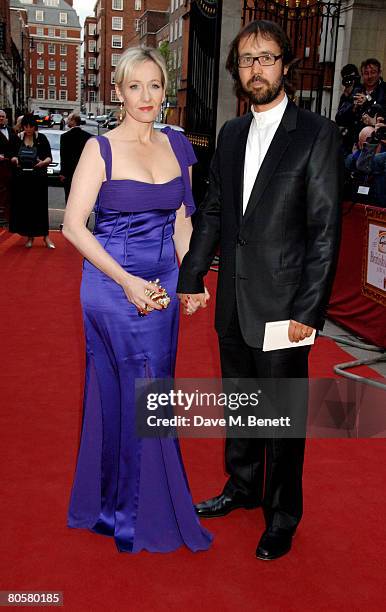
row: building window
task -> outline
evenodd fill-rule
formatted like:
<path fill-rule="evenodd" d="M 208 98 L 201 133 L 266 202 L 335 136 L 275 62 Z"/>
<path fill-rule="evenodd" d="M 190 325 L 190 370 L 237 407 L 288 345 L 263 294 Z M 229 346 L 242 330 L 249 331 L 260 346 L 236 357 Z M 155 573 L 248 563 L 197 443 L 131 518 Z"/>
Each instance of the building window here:
<path fill-rule="evenodd" d="M 118 63 L 120 58 L 120 54 L 113 53 L 111 56 L 111 66 L 113 67 L 117 66 Z"/>
<path fill-rule="evenodd" d="M 55 54 L 55 45 L 51 43 L 51 44 L 48 45 L 48 53 L 51 54 Z"/>
<path fill-rule="evenodd" d="M 90 36 L 94 36 L 96 32 L 96 25 L 95 23 L 92 23 L 88 24 L 88 32 Z"/>
<path fill-rule="evenodd" d="M 52 7 L 58 6 L 59 2 L 59 0 L 44 0 L 44 4 L 47 6 L 54 6 Z M 29 3 L 31 3 L 30 1 Z"/>
<path fill-rule="evenodd" d="M 169 27 L 170 28 L 169 35 L 169 42 L 172 43 L 173 41 L 173 24 L 171 23 Z"/>
<path fill-rule="evenodd" d="M 174 10 L 174 0 L 171 0 L 171 4 L 170 11 L 172 14 Z"/>
<path fill-rule="evenodd" d="M 92 70 L 96 69 L 96 58 L 94 57 L 89 57 L 88 62 L 88 68 Z"/>
<path fill-rule="evenodd" d="M 112 20 L 112 30 L 122 30 L 123 28 L 123 18 L 121 17 L 114 17 L 113 15 Z"/>
<path fill-rule="evenodd" d="M 135 5 L 134 7 L 136 11 L 140 11 L 142 7 L 141 4 L 142 4 L 141 0 L 135 0 Z"/>
<path fill-rule="evenodd" d="M 53 28 L 48 28 L 48 36 L 51 37 L 55 37 L 55 29 Z"/>
<path fill-rule="evenodd" d="M 180 17 L 178 23 L 178 33 L 179 37 L 182 37 L 183 26 L 183 22 L 182 17 Z"/>
<path fill-rule="evenodd" d="M 39 85 L 43 85 L 44 83 L 44 75 L 40 74 L 38 75 L 37 76 L 37 84 Z"/>
<path fill-rule="evenodd" d="M 175 20 L 174 25 L 174 40 L 176 40 L 178 36 L 178 20 Z"/>
<path fill-rule="evenodd" d="M 96 50 L 96 41 L 94 40 L 89 40 L 88 45 L 88 50 L 90 53 L 94 53 Z"/>
<path fill-rule="evenodd" d="M 111 91 L 111 102 L 120 102 L 119 98 L 118 97 L 115 89 L 114 89 L 112 90 Z"/>
<path fill-rule="evenodd" d="M 55 100 L 56 98 L 56 90 L 54 89 L 49 89 L 48 92 L 48 99 L 51 100 Z"/>
<path fill-rule="evenodd" d="M 89 102 L 96 102 L 96 92 L 94 91 L 90 91 L 89 94 Z"/>
<path fill-rule="evenodd" d="M 63 75 L 61 75 L 60 78 L 60 85 L 63 86 L 67 86 L 67 77 Z"/>
<path fill-rule="evenodd" d="M 88 77 L 88 85 L 91 86 L 95 86 L 96 84 L 96 75 L 94 74 L 90 74 Z"/>
<path fill-rule="evenodd" d="M 135 31 L 139 31 L 140 27 L 140 19 L 135 19 L 134 22 Z"/>
<path fill-rule="evenodd" d="M 112 35 L 112 48 L 122 48 L 123 45 L 122 40 L 122 36 L 120 35 Z"/>
<path fill-rule="evenodd" d="M 45 90 L 43 89 L 37 89 L 36 91 L 36 95 L 37 99 L 44 99 L 45 95 Z"/>
<path fill-rule="evenodd" d="M 36 49 L 37 53 L 44 53 L 44 44 L 42 43 L 37 43 Z"/>
<path fill-rule="evenodd" d="M 67 38 L 67 31 L 65 30 L 60 30 L 60 38 Z"/>
<path fill-rule="evenodd" d="M 177 51 L 175 48 L 173 51 L 173 69 L 176 69 L 177 65 Z"/>
<path fill-rule="evenodd" d="M 55 85 L 56 83 L 56 77 L 53 75 L 49 75 L 48 84 L 51 85 Z"/>
<path fill-rule="evenodd" d="M 60 55 L 67 55 L 67 45 L 62 45 L 64 44 L 60 45 Z"/>
<path fill-rule="evenodd" d="M 64 70 L 63 71 L 67 70 L 67 61 L 63 60 L 61 60 L 60 63 L 60 70 Z"/>
<path fill-rule="evenodd" d="M 62 24 L 67 24 L 67 13 L 65 12 L 60 12 L 59 17 L 59 23 Z"/>
<path fill-rule="evenodd" d="M 38 27 L 36 29 L 36 35 L 39 36 L 44 36 L 44 28 Z"/>
<path fill-rule="evenodd" d="M 35 18 L 37 22 L 44 22 L 44 11 L 40 10 L 36 10 L 35 13 Z"/>
<path fill-rule="evenodd" d="M 114 85 L 115 83 L 115 72 L 111 72 L 111 84 Z"/>
<path fill-rule="evenodd" d="M 67 90 L 60 90 L 59 93 L 59 99 L 63 101 L 67 100 Z"/>
<path fill-rule="evenodd" d="M 44 69 L 44 59 L 39 58 L 38 60 L 37 58 L 37 69 Z"/>
<path fill-rule="evenodd" d="M 123 0 L 112 0 L 112 9 L 115 10 L 123 10 Z"/>
<path fill-rule="evenodd" d="M 52 71 L 56 70 L 56 61 L 50 59 L 49 62 L 49 70 L 54 70 Z"/>
<path fill-rule="evenodd" d="M 182 47 L 179 47 L 178 50 L 178 67 L 181 67 L 182 63 Z"/>

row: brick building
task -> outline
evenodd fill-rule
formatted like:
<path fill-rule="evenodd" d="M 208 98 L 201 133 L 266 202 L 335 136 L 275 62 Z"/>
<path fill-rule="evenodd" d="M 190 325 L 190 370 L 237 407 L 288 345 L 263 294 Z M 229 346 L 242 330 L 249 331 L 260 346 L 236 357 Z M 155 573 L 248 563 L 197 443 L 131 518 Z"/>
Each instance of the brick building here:
<path fill-rule="evenodd" d="M 0 0 L 0 108 L 7 111 L 10 116 L 13 112 L 14 73 L 13 68 L 12 43 L 10 27 L 10 15 L 9 0 Z"/>
<path fill-rule="evenodd" d="M 96 27 L 97 67 L 97 91 L 98 89 L 96 113 L 105 113 L 118 107 L 119 103 L 114 86 L 114 76 L 115 68 L 123 51 L 130 46 L 138 45 L 140 40 L 139 32 L 141 15 L 149 11 L 166 11 L 169 5 L 169 0 L 97 0 L 95 7 Z"/>
<path fill-rule="evenodd" d="M 170 123 L 185 126 L 188 60 L 189 40 L 189 20 L 190 0 L 171 0 L 170 5 L 169 32 L 169 73 L 170 83 L 168 99 L 168 104 L 167 121 Z"/>
<path fill-rule="evenodd" d="M 142 46 L 157 47 L 157 32 L 169 24 L 169 11 L 163 11 L 147 10 L 142 15 L 139 22 L 139 44 Z"/>
<path fill-rule="evenodd" d="M 32 110 L 40 109 L 47 109 L 52 112 L 57 111 L 62 112 L 80 109 L 80 65 L 81 29 L 78 17 L 72 6 L 72 0 L 11 0 L 11 6 L 17 8 L 24 4 L 27 11 L 28 26 L 31 43 L 30 47 L 30 106 Z"/>
<path fill-rule="evenodd" d="M 84 26 L 84 37 L 83 41 L 84 61 L 84 104 L 87 113 L 97 114 L 97 100 L 98 92 L 97 81 L 98 77 L 97 64 L 98 55 L 97 50 L 97 34 L 96 30 L 97 26 L 97 20 L 95 16 L 88 16 L 85 21 Z"/>

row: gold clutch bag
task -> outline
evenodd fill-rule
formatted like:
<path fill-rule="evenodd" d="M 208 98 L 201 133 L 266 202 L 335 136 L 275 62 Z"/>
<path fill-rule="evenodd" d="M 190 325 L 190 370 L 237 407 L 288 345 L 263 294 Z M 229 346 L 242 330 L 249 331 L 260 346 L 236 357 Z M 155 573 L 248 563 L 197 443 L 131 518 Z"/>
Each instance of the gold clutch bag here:
<path fill-rule="evenodd" d="M 155 281 L 149 281 L 153 284 L 157 286 L 158 291 L 151 289 L 145 289 L 145 295 L 161 306 L 164 310 L 169 306 L 171 299 L 167 292 L 165 288 L 160 285 L 160 280 L 156 279 Z M 139 316 L 145 316 L 148 310 L 147 308 L 142 311 L 138 312 Z"/>

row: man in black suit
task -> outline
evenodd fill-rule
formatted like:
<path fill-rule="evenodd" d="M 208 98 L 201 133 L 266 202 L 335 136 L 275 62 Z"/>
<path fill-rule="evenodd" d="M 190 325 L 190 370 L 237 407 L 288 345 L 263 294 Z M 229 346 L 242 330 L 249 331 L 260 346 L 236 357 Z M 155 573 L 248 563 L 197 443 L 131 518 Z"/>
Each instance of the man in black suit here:
<path fill-rule="evenodd" d="M 316 114 L 297 108 L 286 96 L 284 87 L 285 77 L 293 57 L 288 37 L 277 24 L 267 21 L 254 21 L 245 27 L 233 41 L 227 61 L 236 89 L 248 97 L 252 105 L 252 113 L 226 122 L 219 134 L 217 148 L 211 165 L 209 189 L 197 217 L 188 252 L 181 265 L 177 291 L 184 303 L 206 306 L 203 279 L 220 244 L 220 259 L 216 306 L 216 327 L 219 337 L 222 372 L 223 378 L 308 378 L 308 345 L 266 352 L 262 351 L 265 322 L 288 320 L 289 341 L 296 343 L 322 328 L 338 249 L 343 168 L 339 131 L 332 122 Z M 235 509 L 263 506 L 266 528 L 257 547 L 256 556 L 261 559 L 275 559 L 290 551 L 293 536 L 302 516 L 302 475 L 305 437 L 289 439 L 227 438 L 225 456 L 226 470 L 230 476 L 221 495 L 196 505 L 197 513 L 203 517 L 223 516 Z"/>
<path fill-rule="evenodd" d="M 91 134 L 85 131 L 80 127 L 81 123 L 81 119 L 79 114 L 73 112 L 68 116 L 67 125 L 70 128 L 69 131 L 62 135 L 60 142 L 61 174 L 60 178 L 63 184 L 65 192 L 65 198 L 66 204 L 68 199 L 71 187 L 72 178 L 86 142 L 91 136 Z"/>
<path fill-rule="evenodd" d="M 0 224 L 7 223 L 9 214 L 9 209 L 11 198 L 11 187 L 12 181 L 11 160 L 17 152 L 20 142 L 13 130 L 7 126 L 7 117 L 5 111 L 0 108 Z"/>

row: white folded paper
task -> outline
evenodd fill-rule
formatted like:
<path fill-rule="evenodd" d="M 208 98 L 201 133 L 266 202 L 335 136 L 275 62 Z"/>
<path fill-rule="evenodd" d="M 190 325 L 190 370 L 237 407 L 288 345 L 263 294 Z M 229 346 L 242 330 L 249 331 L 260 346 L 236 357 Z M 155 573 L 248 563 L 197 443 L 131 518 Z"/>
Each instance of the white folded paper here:
<path fill-rule="evenodd" d="M 294 348 L 313 344 L 315 340 L 315 329 L 310 337 L 298 342 L 290 342 L 288 336 L 289 320 L 268 322 L 265 325 L 265 330 L 263 348 L 263 352 L 288 348 Z"/>

